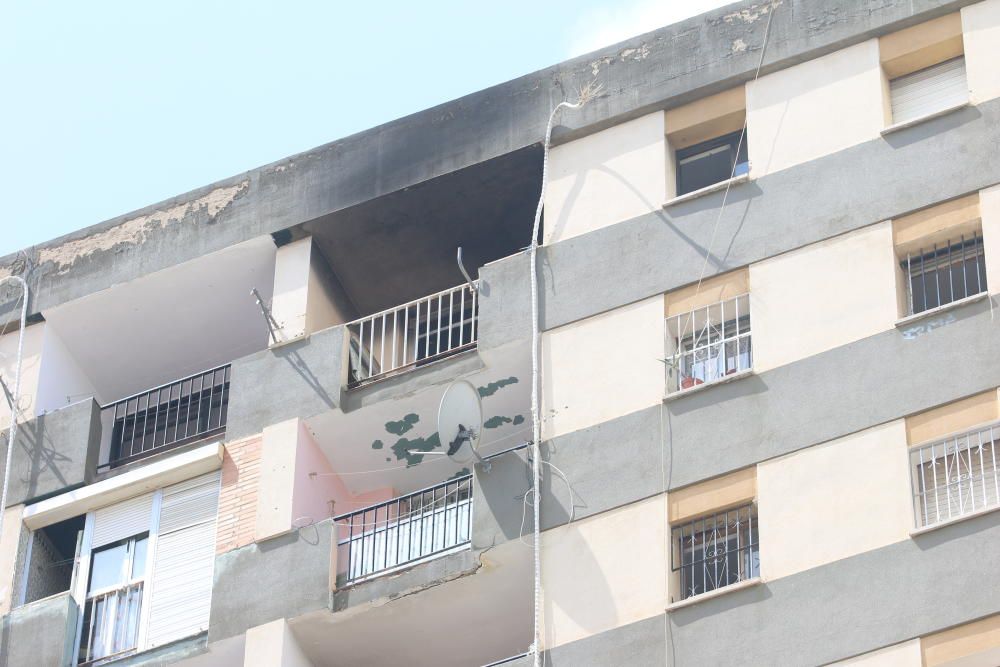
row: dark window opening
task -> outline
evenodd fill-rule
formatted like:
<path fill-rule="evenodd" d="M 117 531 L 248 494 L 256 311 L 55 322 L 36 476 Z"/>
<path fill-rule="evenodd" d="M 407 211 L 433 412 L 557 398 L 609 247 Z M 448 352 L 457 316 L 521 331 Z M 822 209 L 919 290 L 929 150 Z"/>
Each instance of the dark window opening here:
<path fill-rule="evenodd" d="M 30 553 L 25 574 L 24 603 L 30 603 L 50 596 L 69 591 L 71 587 L 77 551 L 84 527 L 85 516 L 78 516 L 34 531 L 31 535 Z"/>
<path fill-rule="evenodd" d="M 957 243 L 952 240 L 945 241 L 940 247 L 936 244 L 929 249 L 921 248 L 901 261 L 901 266 L 907 277 L 909 312 L 915 314 L 951 303 L 986 291 L 985 259 L 982 236 L 976 232 L 969 237 L 961 237 Z"/>
<path fill-rule="evenodd" d="M 230 382 L 230 366 L 227 365 L 144 393 L 102 408 L 113 415 L 109 461 L 98 469 L 122 465 L 169 448 L 199 441 L 223 433 L 226 425 Z"/>
<path fill-rule="evenodd" d="M 745 137 L 741 140 L 742 131 L 738 131 L 676 151 L 677 173 L 677 192 L 678 196 L 748 173 L 749 167 Z"/>

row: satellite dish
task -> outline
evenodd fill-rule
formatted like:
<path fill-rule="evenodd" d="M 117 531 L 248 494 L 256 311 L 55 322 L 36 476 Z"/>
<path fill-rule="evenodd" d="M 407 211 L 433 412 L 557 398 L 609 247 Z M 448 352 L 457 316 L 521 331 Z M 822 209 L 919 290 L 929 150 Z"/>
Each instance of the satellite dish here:
<path fill-rule="evenodd" d="M 441 398 L 438 415 L 438 432 L 441 442 L 447 445 L 447 455 L 452 458 L 461 462 L 469 461 L 468 451 L 483 465 L 485 470 L 489 471 L 489 464 L 477 453 L 483 427 L 483 411 L 478 391 L 469 381 L 459 380 L 449 385 Z"/>

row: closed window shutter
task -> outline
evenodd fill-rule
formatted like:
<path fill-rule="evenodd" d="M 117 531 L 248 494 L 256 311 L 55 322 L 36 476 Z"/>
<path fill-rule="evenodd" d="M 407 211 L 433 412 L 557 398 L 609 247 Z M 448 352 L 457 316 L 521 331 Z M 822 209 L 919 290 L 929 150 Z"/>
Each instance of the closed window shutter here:
<path fill-rule="evenodd" d="M 146 494 L 97 510 L 94 514 L 94 522 L 91 549 L 94 549 L 149 531 L 151 522 L 153 494 Z"/>
<path fill-rule="evenodd" d="M 216 521 L 220 481 L 220 473 L 216 472 L 163 489 L 158 535 L 151 578 L 149 624 L 146 641 L 150 648 L 208 630 L 215 553 Z"/>
<path fill-rule="evenodd" d="M 969 95 L 964 57 L 959 57 L 890 81 L 890 92 L 893 123 L 899 123 L 909 121 L 968 101 Z"/>

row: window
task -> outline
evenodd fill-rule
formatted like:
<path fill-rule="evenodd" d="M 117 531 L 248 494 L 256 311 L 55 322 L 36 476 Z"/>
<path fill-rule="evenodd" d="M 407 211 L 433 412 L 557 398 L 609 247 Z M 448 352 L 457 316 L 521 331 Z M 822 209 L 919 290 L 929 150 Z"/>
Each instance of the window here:
<path fill-rule="evenodd" d="M 734 177 L 748 173 L 749 169 L 746 140 L 741 130 L 676 151 L 677 169 L 677 194 L 681 195 L 698 190 Z"/>
<path fill-rule="evenodd" d="M 213 472 L 89 512 L 81 542 L 78 574 L 74 581 L 73 597 L 80 602 L 78 660 L 80 664 L 97 665 L 204 632 L 208 627 L 213 574 L 220 474 Z"/>
<path fill-rule="evenodd" d="M 969 92 L 966 77 L 962 22 L 960 12 L 955 12 L 879 38 L 879 51 L 884 87 L 889 95 L 885 106 L 886 124 L 892 126 L 914 121 L 969 102 Z"/>
<path fill-rule="evenodd" d="M 969 97 L 964 57 L 959 57 L 926 68 L 913 73 L 889 80 L 892 122 L 897 124 L 920 118 L 967 102 Z"/>
<path fill-rule="evenodd" d="M 139 627 L 143 598 L 148 542 L 148 534 L 142 534 L 94 550 L 92 554 L 86 600 L 84 607 L 83 628 L 79 658 L 80 664 L 93 665 L 102 664 L 107 658 L 119 657 L 135 651 L 138 641 Z"/>
<path fill-rule="evenodd" d="M 719 380 L 752 367 L 751 328 L 749 294 L 742 295 L 690 310 L 667 318 L 668 348 L 673 348 L 673 355 L 668 357 L 668 392 L 681 391 Z"/>
<path fill-rule="evenodd" d="M 682 600 L 759 576 L 759 548 L 756 509 L 752 503 L 727 510 L 718 512 L 693 520 L 672 528 L 672 570 L 679 578 L 679 595 Z"/>
<path fill-rule="evenodd" d="M 915 314 L 981 293 L 986 291 L 985 259 L 982 235 L 975 231 L 968 236 L 963 235 L 957 239 L 948 239 L 939 244 L 917 249 L 901 260 L 901 268 L 905 271 L 909 314 Z"/>
<path fill-rule="evenodd" d="M 1000 506 L 1000 474 L 997 467 L 996 441 L 1000 434 L 995 424 L 966 432 L 956 436 L 917 447 L 911 450 L 911 469 L 918 526 L 925 527 L 985 509 Z"/>

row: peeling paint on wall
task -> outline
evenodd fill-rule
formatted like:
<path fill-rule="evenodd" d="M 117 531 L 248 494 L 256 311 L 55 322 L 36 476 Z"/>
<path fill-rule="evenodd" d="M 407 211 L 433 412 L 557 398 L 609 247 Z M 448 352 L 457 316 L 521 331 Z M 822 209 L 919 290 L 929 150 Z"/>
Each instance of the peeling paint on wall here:
<path fill-rule="evenodd" d="M 38 263 L 55 263 L 58 273 L 64 273 L 79 259 L 104 251 L 108 251 L 122 245 L 133 246 L 143 243 L 152 232 L 173 222 L 191 224 L 197 221 L 210 223 L 240 195 L 249 188 L 249 179 L 235 185 L 217 188 L 196 199 L 132 218 L 109 229 L 51 247 L 39 248 Z M 202 215 L 191 220 L 197 213 Z"/>
<path fill-rule="evenodd" d="M 512 423 L 512 418 L 504 416 L 495 416 L 485 421 L 484 428 L 489 429 L 495 429 L 507 423 Z"/>
<path fill-rule="evenodd" d="M 771 12 L 783 3 L 783 0 L 773 0 L 769 2 L 751 5 L 750 7 L 723 16 L 721 20 L 729 24 L 740 22 L 747 24 L 754 23 L 762 17 L 766 17 Z"/>
<path fill-rule="evenodd" d="M 417 438 L 412 440 L 405 438 L 399 439 L 391 448 L 391 449 L 397 460 L 405 460 L 407 467 L 415 466 L 422 462 L 424 457 L 420 452 L 428 452 L 440 447 L 440 443 L 438 433 L 436 432 L 427 438 Z"/>
<path fill-rule="evenodd" d="M 385 430 L 391 434 L 400 436 L 412 429 L 414 425 L 419 422 L 419 415 L 412 413 L 405 415 L 400 421 L 390 421 L 385 423 Z"/>
<path fill-rule="evenodd" d="M 372 443 L 371 448 L 375 450 L 378 450 L 383 449 L 384 445 L 383 441 L 378 439 Z"/>
<path fill-rule="evenodd" d="M 509 385 L 518 383 L 519 381 L 517 377 L 511 376 L 511 377 L 488 383 L 487 385 L 478 387 L 478 392 L 481 398 L 492 396 L 500 389 Z"/>
<path fill-rule="evenodd" d="M 466 466 L 459 471 L 455 473 L 444 481 L 450 481 L 458 479 L 466 476 L 471 474 L 471 470 Z"/>
<path fill-rule="evenodd" d="M 521 424 L 524 423 L 525 419 L 526 418 L 522 415 L 516 415 L 514 418 L 512 423 L 516 426 Z"/>

